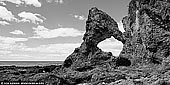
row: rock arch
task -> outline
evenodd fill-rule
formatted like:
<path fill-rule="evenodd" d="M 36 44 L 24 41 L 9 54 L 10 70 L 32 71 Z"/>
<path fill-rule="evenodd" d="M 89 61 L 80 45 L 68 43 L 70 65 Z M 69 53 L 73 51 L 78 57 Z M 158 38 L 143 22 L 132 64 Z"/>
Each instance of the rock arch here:
<path fill-rule="evenodd" d="M 111 52 L 105 52 L 103 51 L 98 47 L 97 46 L 99 43 L 107 39 L 112 37 L 112 36 L 116 39 L 122 42 L 123 43 L 125 43 L 125 40 L 122 32 L 119 30 L 118 25 L 114 19 L 109 16 L 109 15 L 104 12 L 100 10 L 95 7 L 94 7 L 90 9 L 89 12 L 88 18 L 86 22 L 86 31 L 83 38 L 83 41 L 80 47 L 76 48 L 74 52 L 69 56 L 68 56 L 64 62 L 63 67 L 70 68 L 73 70 L 76 70 L 87 67 L 91 69 L 98 65 L 102 64 L 102 63 L 115 57 L 116 56 L 113 56 Z"/>

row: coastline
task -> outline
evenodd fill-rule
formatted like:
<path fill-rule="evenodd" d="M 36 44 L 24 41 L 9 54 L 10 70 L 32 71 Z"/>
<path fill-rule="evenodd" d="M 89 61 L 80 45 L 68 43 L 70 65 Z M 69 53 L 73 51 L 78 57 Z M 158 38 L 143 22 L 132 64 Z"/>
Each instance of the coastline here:
<path fill-rule="evenodd" d="M 55 65 L 60 65 L 64 62 L 62 61 L 0 61 L 0 66 L 17 66 L 22 67 L 35 66 L 42 66 Z"/>

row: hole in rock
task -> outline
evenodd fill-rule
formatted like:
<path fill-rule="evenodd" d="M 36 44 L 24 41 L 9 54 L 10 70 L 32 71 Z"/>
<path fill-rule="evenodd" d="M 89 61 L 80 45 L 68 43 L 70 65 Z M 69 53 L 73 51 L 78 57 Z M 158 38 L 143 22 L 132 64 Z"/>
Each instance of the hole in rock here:
<path fill-rule="evenodd" d="M 131 61 L 127 58 L 126 58 L 121 57 L 117 58 L 116 62 L 116 66 L 130 66 L 131 65 Z"/>
<path fill-rule="evenodd" d="M 102 48 L 102 51 L 106 52 L 110 52 L 114 55 L 112 56 L 118 56 L 122 50 L 123 49 L 123 45 L 122 42 L 119 41 L 114 38 L 111 38 L 107 39 L 99 43 L 98 46 L 101 50 Z"/>

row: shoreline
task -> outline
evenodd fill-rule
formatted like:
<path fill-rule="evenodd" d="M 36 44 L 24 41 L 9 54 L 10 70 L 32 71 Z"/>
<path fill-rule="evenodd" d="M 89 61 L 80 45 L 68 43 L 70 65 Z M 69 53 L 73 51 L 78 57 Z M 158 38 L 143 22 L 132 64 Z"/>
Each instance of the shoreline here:
<path fill-rule="evenodd" d="M 5 66 L 10 66 L 23 67 L 27 67 L 38 66 L 42 67 L 40 66 L 45 66 L 56 65 L 60 65 L 64 62 L 62 61 L 0 61 L 0 67 Z"/>
<path fill-rule="evenodd" d="M 50 64 L 48 65 L 0 65 L 0 67 L 34 67 L 38 66 L 39 67 L 47 66 L 56 65 L 54 66 L 63 65 L 61 64 Z"/>

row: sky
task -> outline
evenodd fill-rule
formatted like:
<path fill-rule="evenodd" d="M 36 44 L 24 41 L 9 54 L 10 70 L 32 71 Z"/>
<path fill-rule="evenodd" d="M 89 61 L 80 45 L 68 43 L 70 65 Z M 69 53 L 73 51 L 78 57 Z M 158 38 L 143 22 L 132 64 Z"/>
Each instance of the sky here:
<path fill-rule="evenodd" d="M 64 61 L 67 56 L 73 52 L 75 48 L 79 47 L 82 42 L 82 38 L 85 31 L 85 24 L 88 14 L 88 10 L 92 7 L 96 7 L 102 10 L 111 16 L 118 23 L 120 31 L 124 32 L 123 27 L 121 21 L 124 16 L 127 15 L 128 4 L 130 0 L 0 0 L 0 61 Z M 118 56 L 123 46 L 123 44 L 112 37 L 112 38 L 106 40 L 99 43 L 98 47 L 107 52 L 112 52 L 114 56 Z"/>

